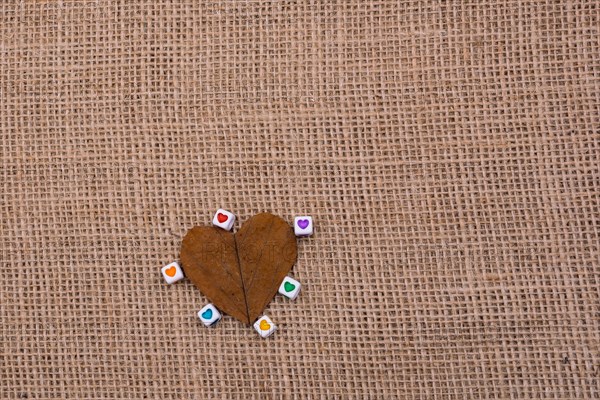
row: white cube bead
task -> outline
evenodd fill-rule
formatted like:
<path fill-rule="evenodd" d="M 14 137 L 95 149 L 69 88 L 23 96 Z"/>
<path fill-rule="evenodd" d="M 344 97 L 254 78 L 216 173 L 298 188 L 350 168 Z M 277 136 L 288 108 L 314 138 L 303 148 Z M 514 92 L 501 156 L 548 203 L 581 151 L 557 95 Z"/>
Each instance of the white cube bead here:
<path fill-rule="evenodd" d="M 296 236 L 303 237 L 309 236 L 313 234 L 313 222 L 312 217 L 308 216 L 299 216 L 295 217 L 294 224 L 294 231 Z"/>
<path fill-rule="evenodd" d="M 215 214 L 212 221 L 213 225 L 229 231 L 231 230 L 234 224 L 235 220 L 235 215 L 228 211 L 223 209 L 219 209 Z"/>
<path fill-rule="evenodd" d="M 301 284 L 296 280 L 290 277 L 285 277 L 280 286 L 278 292 L 291 300 L 295 300 L 300 292 Z"/>
<path fill-rule="evenodd" d="M 216 308 L 213 304 L 210 303 L 205 306 L 198 312 L 198 316 L 201 321 L 205 326 L 209 327 L 215 325 L 221 318 L 221 314 Z"/>
<path fill-rule="evenodd" d="M 262 338 L 267 338 L 276 331 L 277 327 L 267 315 L 262 315 L 254 324 L 254 328 Z"/>
<path fill-rule="evenodd" d="M 161 268 L 161 272 L 167 284 L 171 284 L 176 282 L 184 278 L 183 272 L 178 262 L 173 262 Z"/>

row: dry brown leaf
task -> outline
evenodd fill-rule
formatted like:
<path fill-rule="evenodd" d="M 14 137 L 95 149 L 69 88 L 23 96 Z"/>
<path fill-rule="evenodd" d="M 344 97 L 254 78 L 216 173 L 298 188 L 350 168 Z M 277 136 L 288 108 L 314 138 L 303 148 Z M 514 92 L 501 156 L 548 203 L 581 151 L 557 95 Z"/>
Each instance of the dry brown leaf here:
<path fill-rule="evenodd" d="M 280 284 L 296 261 L 297 255 L 296 239 L 292 227 L 281 218 L 269 213 L 262 213 L 254 216 L 244 223 L 241 229 L 234 234 L 215 227 L 193 227 L 183 239 L 180 258 L 185 274 L 215 306 L 224 312 L 245 323 L 250 324 L 259 317 L 266 306 L 276 294 Z"/>

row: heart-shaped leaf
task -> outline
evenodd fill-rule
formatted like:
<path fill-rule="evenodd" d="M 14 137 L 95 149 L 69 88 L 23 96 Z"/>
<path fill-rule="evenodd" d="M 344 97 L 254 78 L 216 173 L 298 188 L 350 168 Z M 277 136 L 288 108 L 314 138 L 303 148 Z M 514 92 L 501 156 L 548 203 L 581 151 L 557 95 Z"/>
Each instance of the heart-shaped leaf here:
<path fill-rule="evenodd" d="M 224 312 L 245 323 L 250 324 L 259 317 L 266 306 L 276 294 L 280 284 L 296 261 L 297 255 L 296 239 L 292 227 L 281 218 L 269 213 L 260 213 L 249 219 L 237 233 L 233 234 L 217 227 L 194 227 L 185 236 L 182 243 L 180 259 L 186 275 L 215 306 Z"/>

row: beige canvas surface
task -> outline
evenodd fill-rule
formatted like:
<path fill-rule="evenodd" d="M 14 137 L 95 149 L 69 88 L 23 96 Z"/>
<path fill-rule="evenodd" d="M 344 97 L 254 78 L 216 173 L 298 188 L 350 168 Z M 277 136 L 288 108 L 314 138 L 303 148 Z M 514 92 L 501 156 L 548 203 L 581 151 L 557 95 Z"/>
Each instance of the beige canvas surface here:
<path fill-rule="evenodd" d="M 1 1 L 0 6 L 0 399 L 596 399 L 600 397 L 600 166 L 600 4 L 596 1 L 221 1 Z M 194 225 L 208 224 L 219 206 L 235 211 L 240 224 L 256 213 L 268 210 L 292 222 L 295 215 L 313 215 L 317 234 L 299 242 L 299 258 L 291 273 L 304 287 L 295 303 L 277 296 L 265 311 L 280 328 L 272 338 L 263 341 L 253 330 L 226 316 L 214 330 L 202 327 L 195 314 L 208 300 L 188 281 L 165 285 L 159 268 L 178 257 L 182 236 Z"/>

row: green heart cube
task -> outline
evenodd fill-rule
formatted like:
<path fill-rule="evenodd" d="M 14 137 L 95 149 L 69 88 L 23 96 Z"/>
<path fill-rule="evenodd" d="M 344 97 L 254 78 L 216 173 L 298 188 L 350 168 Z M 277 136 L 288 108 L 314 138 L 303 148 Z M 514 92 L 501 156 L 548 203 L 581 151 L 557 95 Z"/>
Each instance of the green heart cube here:
<path fill-rule="evenodd" d="M 285 277 L 280 286 L 278 292 L 291 300 L 296 299 L 300 291 L 301 285 L 298 281 L 288 276 L 289 277 Z"/>

